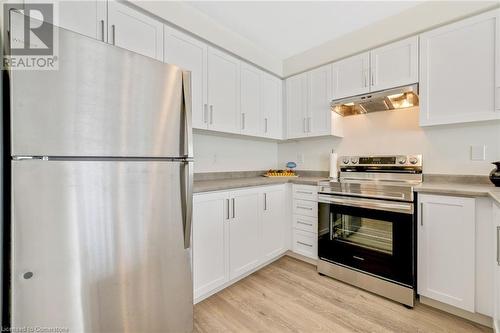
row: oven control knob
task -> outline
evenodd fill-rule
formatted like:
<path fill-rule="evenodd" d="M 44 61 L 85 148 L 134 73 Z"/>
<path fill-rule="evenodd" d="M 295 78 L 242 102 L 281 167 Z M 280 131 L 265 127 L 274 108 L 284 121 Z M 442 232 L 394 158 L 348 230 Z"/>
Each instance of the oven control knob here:
<path fill-rule="evenodd" d="M 412 164 L 416 164 L 418 162 L 418 158 L 413 156 L 409 158 L 409 162 Z"/>
<path fill-rule="evenodd" d="M 349 164 L 349 158 L 348 157 L 344 157 L 342 161 L 344 165 L 345 164 Z"/>
<path fill-rule="evenodd" d="M 351 158 L 351 163 L 353 164 L 357 164 L 358 163 L 358 159 L 354 157 Z"/>
<path fill-rule="evenodd" d="M 400 164 L 405 164 L 406 162 L 406 157 L 404 156 L 400 156 L 399 158 L 398 156 L 397 162 Z"/>

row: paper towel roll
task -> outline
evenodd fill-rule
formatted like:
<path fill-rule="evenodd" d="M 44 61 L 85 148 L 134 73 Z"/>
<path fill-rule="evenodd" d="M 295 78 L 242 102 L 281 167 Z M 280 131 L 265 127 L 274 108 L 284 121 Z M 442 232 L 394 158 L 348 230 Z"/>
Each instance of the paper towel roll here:
<path fill-rule="evenodd" d="M 336 180 L 338 177 L 337 158 L 337 153 L 331 152 L 330 155 L 330 170 L 329 177 Z"/>

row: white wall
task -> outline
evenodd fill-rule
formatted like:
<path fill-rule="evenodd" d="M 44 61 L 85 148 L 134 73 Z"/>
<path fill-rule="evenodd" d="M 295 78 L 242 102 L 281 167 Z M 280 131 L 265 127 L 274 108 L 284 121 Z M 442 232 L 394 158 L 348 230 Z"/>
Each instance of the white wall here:
<path fill-rule="evenodd" d="M 500 122 L 478 123 L 420 128 L 418 124 L 418 108 L 410 110 L 400 110 L 381 112 L 344 118 L 344 138 L 319 138 L 300 141 L 290 141 L 278 144 L 278 164 L 283 165 L 288 161 L 298 161 L 298 169 L 307 170 L 329 170 L 329 153 L 333 148 L 340 154 L 350 155 L 365 154 L 412 154 L 423 153 L 424 173 L 487 175 L 493 167 L 489 162 L 500 160 Z M 486 161 L 470 161 L 470 148 L 471 144 L 487 145 L 486 156 Z M 301 153 L 305 161 L 301 164 L 297 158 Z"/>
<path fill-rule="evenodd" d="M 196 173 L 203 172 L 240 171 L 250 171 L 271 169 L 277 167 L 277 159 L 278 155 L 277 146 L 277 142 L 261 139 L 233 135 L 215 134 L 196 132 L 194 135 L 194 153 L 195 159 L 194 168 Z"/>
<path fill-rule="evenodd" d="M 358 53 L 406 37 L 414 35 L 437 26 L 499 6 L 499 1 L 426 1 L 415 7 L 361 29 L 332 40 L 284 60 L 283 65 L 283 76 L 285 77 Z"/>
<path fill-rule="evenodd" d="M 157 1 L 129 0 L 135 5 L 149 12 L 210 42 L 281 77 L 282 75 L 282 60 L 269 54 L 255 44 L 251 41 L 237 34 L 218 23 L 205 14 L 194 7 L 181 1 Z"/>

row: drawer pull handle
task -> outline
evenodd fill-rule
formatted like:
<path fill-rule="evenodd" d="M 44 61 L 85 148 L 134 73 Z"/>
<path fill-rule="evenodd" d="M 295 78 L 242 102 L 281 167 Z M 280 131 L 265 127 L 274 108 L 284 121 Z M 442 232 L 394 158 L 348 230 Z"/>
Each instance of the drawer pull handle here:
<path fill-rule="evenodd" d="M 307 194 L 312 195 L 313 193 L 312 192 L 304 191 L 297 190 L 296 193 Z"/>
<path fill-rule="evenodd" d="M 313 245 L 298 241 L 297 242 L 297 243 L 305 246 L 312 247 Z"/>
<path fill-rule="evenodd" d="M 353 258 L 359 260 L 359 261 L 363 261 L 366 259 L 356 256 L 352 256 Z"/>
<path fill-rule="evenodd" d="M 314 208 L 302 206 L 298 205 L 297 208 L 302 209 L 311 210 Z"/>
<path fill-rule="evenodd" d="M 309 226 L 313 226 L 313 224 L 312 223 L 308 223 L 300 221 L 297 221 L 298 224 L 301 224 Z"/>

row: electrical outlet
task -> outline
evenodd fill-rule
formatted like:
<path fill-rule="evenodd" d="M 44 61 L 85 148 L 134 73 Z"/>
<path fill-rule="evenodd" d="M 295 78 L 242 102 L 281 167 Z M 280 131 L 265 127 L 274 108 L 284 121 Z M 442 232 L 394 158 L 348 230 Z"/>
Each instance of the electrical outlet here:
<path fill-rule="evenodd" d="M 476 161 L 484 161 L 486 158 L 486 145 L 471 145 L 471 160 Z"/>

